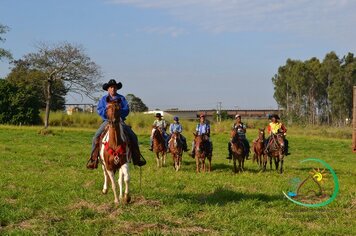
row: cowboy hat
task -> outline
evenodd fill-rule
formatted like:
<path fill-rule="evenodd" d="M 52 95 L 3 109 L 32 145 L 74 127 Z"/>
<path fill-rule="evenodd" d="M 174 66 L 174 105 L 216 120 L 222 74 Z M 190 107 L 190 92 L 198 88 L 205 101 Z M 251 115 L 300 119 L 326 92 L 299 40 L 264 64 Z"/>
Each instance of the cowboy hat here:
<path fill-rule="evenodd" d="M 107 91 L 110 86 L 116 86 L 118 91 L 120 89 L 122 88 L 122 84 L 121 82 L 117 83 L 116 82 L 114 79 L 111 79 L 108 83 L 104 83 L 102 87 L 103 87 L 103 89 Z"/>
<path fill-rule="evenodd" d="M 240 114 L 236 114 L 235 117 L 235 119 L 239 117 L 241 118 L 241 115 Z"/>
<path fill-rule="evenodd" d="M 155 117 L 162 117 L 161 113 L 156 113 Z"/>
<path fill-rule="evenodd" d="M 271 118 L 275 118 L 276 120 L 280 120 L 280 118 L 277 114 L 273 114 L 272 116 L 271 114 Z"/>

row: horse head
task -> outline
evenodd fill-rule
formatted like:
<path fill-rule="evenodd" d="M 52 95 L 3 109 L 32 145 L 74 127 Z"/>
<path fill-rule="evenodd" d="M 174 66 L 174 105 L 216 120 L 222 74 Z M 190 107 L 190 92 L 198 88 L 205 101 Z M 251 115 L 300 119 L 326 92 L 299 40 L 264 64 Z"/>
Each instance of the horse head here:
<path fill-rule="evenodd" d="M 181 139 L 180 135 L 181 136 L 179 132 L 173 132 L 171 136 L 171 140 L 173 141 L 174 145 L 175 148 L 179 147 L 177 146 L 181 144 Z"/>
<path fill-rule="evenodd" d="M 112 101 L 109 96 L 106 98 L 107 106 L 106 114 L 110 125 L 114 125 L 120 122 L 121 116 L 121 107 L 120 102 L 121 104 L 121 99 L 115 100 L 117 101 Z"/>
<path fill-rule="evenodd" d="M 283 132 L 279 132 L 277 133 L 272 135 L 273 140 L 276 145 L 276 149 L 279 149 L 284 150 L 285 145 L 285 141 L 284 134 Z"/>
<path fill-rule="evenodd" d="M 265 129 L 263 129 L 259 128 L 258 131 L 258 140 L 263 141 L 265 140 Z"/>

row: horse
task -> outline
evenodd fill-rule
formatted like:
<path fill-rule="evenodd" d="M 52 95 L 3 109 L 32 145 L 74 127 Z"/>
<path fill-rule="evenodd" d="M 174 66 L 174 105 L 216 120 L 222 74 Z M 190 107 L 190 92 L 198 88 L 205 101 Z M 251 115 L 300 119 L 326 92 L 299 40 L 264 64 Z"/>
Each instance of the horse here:
<path fill-rule="evenodd" d="M 102 191 L 105 195 L 108 191 L 108 179 L 112 180 L 111 181 L 112 188 L 114 195 L 114 200 L 115 204 L 119 204 L 119 198 L 124 204 L 130 202 L 131 198 L 129 192 L 129 184 L 130 178 L 129 171 L 129 167 L 128 163 L 130 156 L 127 139 L 124 133 L 123 128 L 123 124 L 121 120 L 120 113 L 120 100 L 116 101 L 111 101 L 108 95 L 106 100 L 107 104 L 107 110 L 106 112 L 108 120 L 108 131 L 105 135 L 102 141 L 99 158 L 100 158 L 104 175 L 104 183 Z M 119 171 L 119 175 L 118 182 L 120 191 L 118 200 L 115 181 L 115 174 L 118 169 Z M 125 193 L 123 196 L 123 179 L 125 183 Z"/>
<path fill-rule="evenodd" d="M 209 172 L 211 171 L 211 167 L 212 153 L 210 146 L 209 138 L 208 136 L 204 134 L 202 135 L 198 135 L 194 133 L 195 139 L 194 138 L 195 146 L 194 145 L 195 153 L 196 167 L 196 171 L 198 174 L 201 170 L 205 172 L 206 171 L 205 160 L 207 158 L 209 162 L 209 166 L 208 170 Z"/>
<path fill-rule="evenodd" d="M 156 127 L 153 133 L 153 151 L 156 155 L 157 165 L 157 167 L 161 167 L 165 165 L 166 159 L 167 148 L 166 147 L 165 140 L 164 138 L 162 129 L 158 127 Z"/>
<path fill-rule="evenodd" d="M 231 148 L 233 160 L 234 168 L 234 172 L 236 173 L 244 170 L 244 166 L 245 154 L 243 142 L 242 143 L 241 139 L 238 134 L 237 129 L 233 129 L 230 134 L 231 138 Z M 237 161 L 238 161 L 238 168 L 237 165 Z"/>
<path fill-rule="evenodd" d="M 169 142 L 169 149 L 173 159 L 173 165 L 175 170 L 177 171 L 180 169 L 182 161 L 183 150 L 183 146 L 179 132 L 173 132 L 171 136 L 171 138 Z"/>
<path fill-rule="evenodd" d="M 258 137 L 253 143 L 254 156 L 253 157 L 253 162 L 257 161 L 257 163 L 261 169 L 263 165 L 263 157 L 265 146 L 265 129 L 258 129 Z"/>
<path fill-rule="evenodd" d="M 279 162 L 281 162 L 279 173 L 283 173 L 284 152 L 285 141 L 284 140 L 284 134 L 283 132 L 279 132 L 276 134 L 272 134 L 269 140 L 269 144 L 267 144 L 268 149 L 268 153 L 266 148 L 264 154 L 263 168 L 264 172 L 266 170 L 267 160 L 267 156 L 269 157 L 270 163 L 270 169 L 272 169 L 272 158 L 274 159 L 275 167 L 278 172 Z"/>

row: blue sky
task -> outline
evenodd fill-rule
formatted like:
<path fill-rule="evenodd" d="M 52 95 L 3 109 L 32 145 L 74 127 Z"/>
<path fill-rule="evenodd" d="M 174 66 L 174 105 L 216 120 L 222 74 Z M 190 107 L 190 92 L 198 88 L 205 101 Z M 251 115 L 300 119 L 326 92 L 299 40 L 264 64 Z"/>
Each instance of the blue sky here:
<path fill-rule="evenodd" d="M 356 0 L 261 0 L 257 1 L 247 0 L 95 0 L 0 0 L 0 23 L 9 26 L 11 30 L 5 36 L 6 40 L 0 47 L 11 50 L 16 60 L 28 53 L 36 51 L 35 45 L 39 42 L 56 43 L 64 41 L 82 45 L 90 57 L 100 66 L 104 76 L 102 82 L 106 82 L 113 78 L 123 82 L 122 95 L 132 93 L 141 98 L 150 109 L 158 108 L 163 109 L 172 108 L 187 109 L 202 108 L 207 109 L 216 108 L 218 102 L 222 102 L 222 107 L 226 109 L 241 108 L 249 109 L 278 108 L 273 96 L 273 86 L 271 79 L 278 69 L 288 58 L 306 60 L 315 56 L 322 60 L 327 52 L 334 51 L 341 57 L 348 52 L 356 53 Z M 3 60 L 0 64 L 0 77 L 4 77 L 9 71 L 9 63 Z M 86 98 L 82 99 L 76 96 L 67 96 L 67 102 L 91 102 Z"/>

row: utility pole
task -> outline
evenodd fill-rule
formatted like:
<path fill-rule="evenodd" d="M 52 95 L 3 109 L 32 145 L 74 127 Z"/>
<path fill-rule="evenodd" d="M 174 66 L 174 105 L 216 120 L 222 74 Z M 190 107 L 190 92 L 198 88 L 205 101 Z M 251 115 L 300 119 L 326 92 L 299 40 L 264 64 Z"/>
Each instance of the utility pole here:
<path fill-rule="evenodd" d="M 222 102 L 218 102 L 217 105 L 217 122 L 219 122 L 220 124 L 221 120 L 221 110 L 222 104 L 221 106 Z"/>

